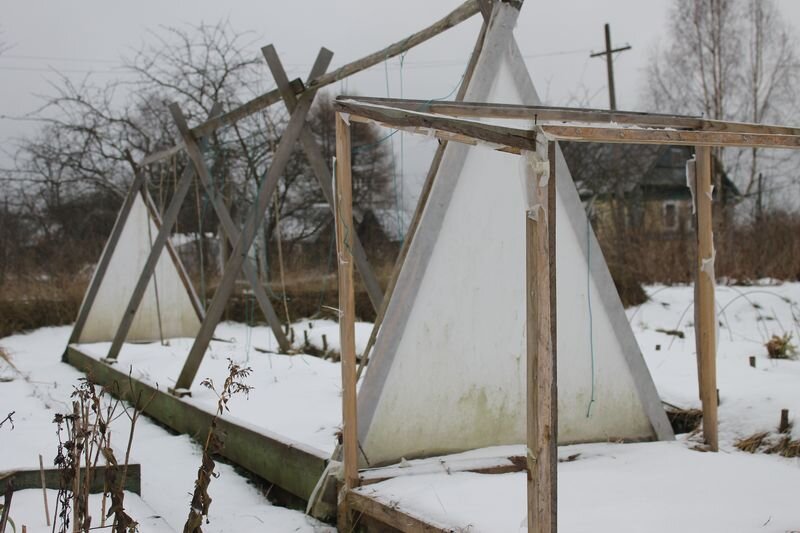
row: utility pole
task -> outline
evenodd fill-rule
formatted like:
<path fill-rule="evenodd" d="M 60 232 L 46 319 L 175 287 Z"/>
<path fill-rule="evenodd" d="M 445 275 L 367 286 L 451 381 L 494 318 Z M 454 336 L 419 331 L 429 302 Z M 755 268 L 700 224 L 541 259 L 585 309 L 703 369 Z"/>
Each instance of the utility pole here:
<path fill-rule="evenodd" d="M 629 45 L 620 48 L 612 49 L 611 41 L 610 26 L 607 22 L 605 25 L 605 51 L 593 53 L 589 56 L 593 58 L 596 57 L 605 56 L 607 64 L 608 84 L 610 103 L 610 108 L 612 111 L 617 109 L 613 66 L 613 54 L 619 52 L 629 50 L 633 47 Z"/>

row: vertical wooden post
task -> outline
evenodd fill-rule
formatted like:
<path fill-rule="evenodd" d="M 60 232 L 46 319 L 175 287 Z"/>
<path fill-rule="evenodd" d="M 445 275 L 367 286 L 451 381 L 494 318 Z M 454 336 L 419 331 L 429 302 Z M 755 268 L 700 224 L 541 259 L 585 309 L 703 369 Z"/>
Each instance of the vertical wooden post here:
<path fill-rule="evenodd" d="M 354 238 L 354 229 L 352 213 L 351 148 L 349 124 L 340 113 L 336 113 L 335 125 L 336 130 L 335 214 L 339 288 L 340 338 L 341 352 L 343 424 L 342 429 L 343 451 L 344 487 L 339 500 L 339 531 L 350 531 L 349 511 L 346 506 L 346 496 L 348 491 L 358 486 L 358 464 L 356 382 L 355 324 L 352 245 Z"/>
<path fill-rule="evenodd" d="M 701 382 L 700 387 L 703 412 L 703 430 L 705 439 L 711 451 L 718 451 L 718 429 L 716 369 L 716 323 L 714 267 L 715 253 L 713 241 L 712 212 L 712 156 L 710 147 L 698 146 L 696 150 L 696 189 L 695 196 L 697 215 L 696 303 L 697 322 L 696 333 L 699 337 L 698 345 L 698 377 Z"/>
<path fill-rule="evenodd" d="M 556 512 L 557 492 L 557 396 L 555 342 L 555 215 L 555 152 L 554 144 L 548 154 L 550 161 L 549 176 L 545 175 L 544 168 L 539 168 L 532 174 L 533 180 L 526 185 L 534 190 L 533 202 L 526 214 L 526 262 L 527 366 L 527 395 L 528 531 L 539 533 L 554 533 L 557 528 Z"/>

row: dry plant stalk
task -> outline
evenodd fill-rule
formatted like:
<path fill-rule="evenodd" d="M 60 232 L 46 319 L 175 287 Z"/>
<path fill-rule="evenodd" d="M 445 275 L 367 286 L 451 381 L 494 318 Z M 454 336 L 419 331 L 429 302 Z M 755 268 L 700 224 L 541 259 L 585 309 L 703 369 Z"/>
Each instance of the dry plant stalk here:
<path fill-rule="evenodd" d="M 66 533 L 87 532 L 97 527 L 92 527 L 92 517 L 89 512 L 89 495 L 101 454 L 106 464 L 101 527 L 105 527 L 105 519 L 113 515 L 113 521 L 110 526 L 113 533 L 129 533 L 138 530 L 138 523 L 124 512 L 124 486 L 136 422 L 146 405 L 142 405 L 141 391 L 131 409 L 119 400 L 110 400 L 104 404 L 105 388 L 98 393 L 95 385 L 89 378 L 82 378 L 72 394 L 72 414 L 56 414 L 54 422 L 57 426 L 58 450 L 54 463 L 61 472 L 61 481 L 54 512 L 56 517 L 53 528 L 53 532 Z M 120 405 L 130 420 L 130 430 L 124 465 L 120 469 L 110 444 L 110 424 L 117 416 Z M 111 508 L 105 513 L 105 501 L 108 494 L 111 499 Z"/>
<path fill-rule="evenodd" d="M 187 520 L 184 527 L 184 533 L 202 533 L 202 524 L 204 519 L 208 524 L 208 514 L 212 499 L 208 493 L 208 487 L 212 478 L 219 476 L 214 472 L 215 464 L 212 456 L 221 452 L 224 446 L 224 436 L 218 430 L 218 420 L 224 412 L 229 411 L 228 403 L 235 394 L 244 394 L 246 398 L 253 387 L 243 383 L 253 370 L 248 367 L 241 367 L 228 358 L 228 369 L 229 373 L 220 392 L 217 391 L 212 380 L 208 378 L 202 381 L 201 385 L 213 391 L 218 397 L 217 409 L 210 426 L 203 450 L 201 465 L 198 470 L 198 474 Z"/>

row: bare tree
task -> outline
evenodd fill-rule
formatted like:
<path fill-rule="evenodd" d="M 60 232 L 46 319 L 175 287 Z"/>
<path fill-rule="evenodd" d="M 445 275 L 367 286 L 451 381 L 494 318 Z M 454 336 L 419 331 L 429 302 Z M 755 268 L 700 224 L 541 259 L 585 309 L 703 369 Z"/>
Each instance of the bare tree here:
<path fill-rule="evenodd" d="M 48 97 L 38 113 L 44 123 L 36 134 L 23 141 L 15 159 L 19 182 L 25 186 L 12 188 L 19 209 L 28 213 L 42 242 L 63 243 L 67 228 L 79 229 L 75 237 L 105 235 L 111 224 L 96 224 L 97 231 L 89 231 L 75 213 L 78 206 L 86 213 L 114 213 L 133 177 L 137 162 L 143 155 L 174 145 L 177 133 L 166 104 L 177 102 L 192 125 L 204 120 L 216 102 L 226 111 L 263 92 L 271 79 L 260 55 L 246 51 L 254 42 L 252 34 L 235 31 L 227 21 L 211 25 L 163 27 L 149 35 L 148 43 L 126 60 L 129 76 L 100 85 L 91 78 L 75 81 L 65 76 L 53 84 L 53 95 Z M 215 191 L 228 207 L 235 222 L 241 225 L 255 198 L 256 191 L 272 161 L 273 153 L 289 118 L 280 106 L 274 106 L 215 132 L 208 140 L 206 155 Z M 279 186 L 276 203 L 281 218 L 293 221 L 303 237 L 321 230 L 330 221 L 330 214 L 318 208 L 323 199 L 315 177 L 298 146 Z M 354 141 L 370 146 L 353 157 L 357 201 L 368 198 L 375 203 L 389 192 L 387 145 L 377 142 L 376 129 L 367 126 L 354 129 Z M 199 234 L 200 250 L 209 250 L 203 243 L 207 231 L 221 231 L 208 195 L 197 187 L 193 200 L 185 202 L 178 221 L 179 232 Z M 189 163 L 184 153 L 142 169 L 157 204 L 163 208 L 170 200 L 179 175 Z M 322 95 L 309 121 L 327 156 L 333 153 L 332 105 Z M 227 241 L 220 235 L 220 265 L 227 259 Z M 265 227 L 264 235 L 269 240 L 275 227 Z M 83 249 L 85 257 L 96 257 L 95 251 Z"/>
<path fill-rule="evenodd" d="M 653 50 L 648 72 L 646 90 L 646 105 L 655 111 L 697 114 L 714 119 L 756 122 L 784 122 L 797 116 L 798 100 L 794 90 L 797 82 L 797 46 L 791 29 L 781 18 L 774 0 L 673 0 L 665 48 Z M 751 193 L 758 182 L 758 175 L 769 167 L 774 172 L 786 172 L 785 159 L 772 154 L 769 161 L 765 161 L 759 149 L 746 150 L 728 150 L 719 157 L 725 170 L 737 181 L 746 195 Z"/>

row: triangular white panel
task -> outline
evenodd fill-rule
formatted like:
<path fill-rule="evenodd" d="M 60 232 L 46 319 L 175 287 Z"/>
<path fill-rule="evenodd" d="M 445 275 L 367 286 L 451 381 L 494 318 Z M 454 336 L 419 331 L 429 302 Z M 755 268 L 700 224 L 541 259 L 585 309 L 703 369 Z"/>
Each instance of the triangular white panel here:
<path fill-rule="evenodd" d="M 372 465 L 391 463 L 406 458 L 447 453 L 488 446 L 525 443 L 525 377 L 526 355 L 525 326 L 525 202 L 519 157 L 482 147 L 468 147 L 450 142 L 386 314 L 367 373 L 359 393 L 359 437 L 364 461 Z M 655 391 L 571 179 L 559 151 L 556 228 L 557 234 L 558 397 L 559 443 L 615 440 L 645 440 L 672 435 Z M 529 104 L 536 94 L 520 94 L 519 69 L 525 66 L 505 49 L 486 102 Z"/>
<path fill-rule="evenodd" d="M 108 266 L 77 342 L 83 343 L 112 341 L 150 251 L 151 245 L 158 233 L 158 226 L 152 218 L 141 194 L 137 194 L 117 244 L 113 250 Z M 181 276 L 172 255 L 165 249 L 160 258 L 135 317 L 127 337 L 127 341 L 156 341 L 162 338 L 194 337 L 199 329 L 200 321 L 189 290 Z"/>

